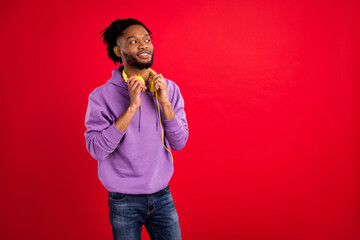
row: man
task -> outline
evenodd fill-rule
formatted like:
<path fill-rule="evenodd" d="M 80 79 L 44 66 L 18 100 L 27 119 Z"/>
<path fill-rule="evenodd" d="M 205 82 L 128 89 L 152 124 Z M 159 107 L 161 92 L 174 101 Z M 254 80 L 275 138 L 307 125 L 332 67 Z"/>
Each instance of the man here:
<path fill-rule="evenodd" d="M 85 122 L 87 129 L 85 133 L 86 145 L 89 152 L 98 162 L 98 177 L 108 191 L 109 219 L 112 227 L 113 239 L 140 239 L 143 224 L 151 239 L 163 240 L 181 239 L 180 227 L 177 213 L 168 184 L 173 174 L 173 161 L 170 149 L 179 150 L 185 146 L 188 138 L 188 131 L 187 122 L 184 110 L 184 101 L 176 84 L 150 69 L 153 63 L 153 46 L 151 42 L 151 31 L 142 23 L 135 19 L 117 19 L 101 32 L 103 41 L 107 48 L 109 58 L 115 63 L 124 63 L 113 71 L 111 79 L 105 84 L 95 89 L 89 96 L 89 102 Z"/>

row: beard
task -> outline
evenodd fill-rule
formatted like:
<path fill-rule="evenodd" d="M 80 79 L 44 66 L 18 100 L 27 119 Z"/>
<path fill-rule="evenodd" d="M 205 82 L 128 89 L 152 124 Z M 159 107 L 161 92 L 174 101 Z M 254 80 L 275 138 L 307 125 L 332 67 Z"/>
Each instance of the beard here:
<path fill-rule="evenodd" d="M 144 69 L 150 68 L 153 64 L 153 57 L 154 53 L 152 51 L 151 60 L 147 62 L 139 62 L 136 58 L 136 57 L 131 56 L 125 53 L 123 53 L 125 59 L 127 64 L 128 64 L 137 68 L 141 70 Z"/>

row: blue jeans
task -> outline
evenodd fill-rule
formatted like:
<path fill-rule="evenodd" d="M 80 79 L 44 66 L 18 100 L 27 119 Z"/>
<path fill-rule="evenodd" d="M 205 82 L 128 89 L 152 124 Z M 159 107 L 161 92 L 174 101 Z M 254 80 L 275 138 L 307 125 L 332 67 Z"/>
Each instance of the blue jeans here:
<path fill-rule="evenodd" d="M 109 192 L 108 202 L 109 208 L 109 218 L 112 229 L 113 237 L 114 240 L 140 240 L 141 236 L 142 226 L 144 225 L 149 235 L 152 240 L 181 240 L 181 234 L 178 216 L 169 187 L 168 185 L 167 187 L 153 194 L 145 194 L 137 195 Z"/>

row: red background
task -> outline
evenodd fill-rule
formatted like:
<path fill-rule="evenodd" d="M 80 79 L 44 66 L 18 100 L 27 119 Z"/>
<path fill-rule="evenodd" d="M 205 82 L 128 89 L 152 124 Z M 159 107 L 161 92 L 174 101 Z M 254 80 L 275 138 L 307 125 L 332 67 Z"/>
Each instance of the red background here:
<path fill-rule="evenodd" d="M 1 121 L 1 156 L 0 239 L 111 239 L 111 229 L 108 220 L 107 192 L 97 177 L 97 163 L 86 150 L 84 135 L 84 121 L 89 93 L 109 79 L 115 66 L 108 58 L 98 33 L 117 18 L 133 17 L 142 21 L 154 32 L 155 62 L 154 69 L 178 84 L 184 97 L 190 132 L 189 140 L 184 150 L 174 153 L 175 172 L 170 185 L 179 216 L 183 239 L 308 240 L 360 240 L 360 83 L 360 5 L 359 1 L 184 1 L 59 1 L 9 1 L 0 3 L 1 49 Z M 149 239 L 144 231 L 142 239 Z"/>

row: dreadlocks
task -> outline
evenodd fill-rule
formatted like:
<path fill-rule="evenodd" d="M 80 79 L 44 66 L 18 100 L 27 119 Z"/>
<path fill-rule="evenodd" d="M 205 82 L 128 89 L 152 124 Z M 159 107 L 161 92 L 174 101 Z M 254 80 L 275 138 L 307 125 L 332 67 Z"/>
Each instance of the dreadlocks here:
<path fill-rule="evenodd" d="M 132 25 L 140 25 L 145 28 L 147 32 L 148 32 L 150 36 L 152 33 L 143 23 L 135 19 L 129 18 L 123 20 L 119 19 L 118 19 L 114 21 L 106 28 L 102 31 L 100 33 L 103 40 L 104 45 L 106 45 L 107 50 L 109 59 L 113 61 L 115 65 L 118 63 L 122 63 L 122 59 L 115 54 L 113 50 L 114 46 L 117 46 L 116 41 L 118 37 L 122 35 L 123 31 L 128 27 Z"/>

